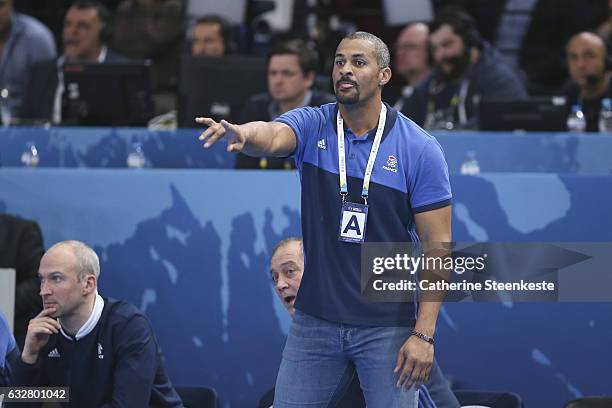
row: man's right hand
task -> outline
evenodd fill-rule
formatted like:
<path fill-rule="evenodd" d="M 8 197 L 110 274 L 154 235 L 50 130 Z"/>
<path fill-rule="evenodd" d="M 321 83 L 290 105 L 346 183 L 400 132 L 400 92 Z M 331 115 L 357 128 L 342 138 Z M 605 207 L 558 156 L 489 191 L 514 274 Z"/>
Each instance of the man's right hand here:
<path fill-rule="evenodd" d="M 244 147 L 247 138 L 245 133 L 239 125 L 231 124 L 223 119 L 218 123 L 210 118 L 199 117 L 194 120 L 209 127 L 199 136 L 199 140 L 205 141 L 204 148 L 208 148 L 214 144 L 220 139 L 225 136 L 228 142 L 227 152 L 240 152 Z"/>
<path fill-rule="evenodd" d="M 54 307 L 44 309 L 34 318 L 29 323 L 21 359 L 22 358 L 23 363 L 32 364 L 36 363 L 39 354 L 42 349 L 48 342 L 51 335 L 59 332 L 61 327 L 58 321 L 50 317 L 56 310 Z"/>

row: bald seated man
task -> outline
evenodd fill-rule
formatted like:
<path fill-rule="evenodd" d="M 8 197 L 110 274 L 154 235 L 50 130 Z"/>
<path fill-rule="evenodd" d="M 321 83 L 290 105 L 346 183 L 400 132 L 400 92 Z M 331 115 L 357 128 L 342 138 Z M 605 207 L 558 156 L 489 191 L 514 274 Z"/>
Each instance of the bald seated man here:
<path fill-rule="evenodd" d="M 580 32 L 571 37 L 566 48 L 566 59 L 571 79 L 570 83 L 561 91 L 568 99 L 568 107 L 577 104 L 581 106 L 587 122 L 586 131 L 591 132 L 597 132 L 599 115 L 601 108 L 601 102 L 603 98 L 610 98 L 612 94 L 609 68 L 607 63 L 608 57 L 608 48 L 603 39 L 597 34 L 590 32 Z"/>
<path fill-rule="evenodd" d="M 70 387 L 70 406 L 83 408 L 95 407 L 183 407 L 182 401 L 174 389 L 166 373 L 159 346 L 148 318 L 134 306 L 124 301 L 103 297 L 98 294 L 98 283 L 100 268 L 98 256 L 89 246 L 79 241 L 63 241 L 52 246 L 42 258 L 38 272 L 43 309 L 35 318 L 30 321 L 21 358 L 16 365 L 11 382 L 16 386 L 57 387 Z"/>

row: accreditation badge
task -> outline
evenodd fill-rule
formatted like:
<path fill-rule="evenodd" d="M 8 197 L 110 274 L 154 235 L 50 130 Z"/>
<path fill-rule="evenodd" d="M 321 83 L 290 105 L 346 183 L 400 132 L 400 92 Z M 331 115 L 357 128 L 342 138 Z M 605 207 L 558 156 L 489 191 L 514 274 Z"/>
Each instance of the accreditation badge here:
<path fill-rule="evenodd" d="M 349 202 L 342 203 L 339 237 L 339 240 L 343 242 L 356 243 L 363 243 L 365 239 L 366 226 L 368 210 L 368 205 Z"/>

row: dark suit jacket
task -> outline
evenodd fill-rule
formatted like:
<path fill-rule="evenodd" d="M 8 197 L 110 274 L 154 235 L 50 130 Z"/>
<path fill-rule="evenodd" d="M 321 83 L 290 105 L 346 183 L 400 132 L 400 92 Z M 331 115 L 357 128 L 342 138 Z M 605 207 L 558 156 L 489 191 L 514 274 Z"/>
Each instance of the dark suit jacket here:
<path fill-rule="evenodd" d="M 253 121 L 271 121 L 269 106 L 273 100 L 268 92 L 251 97 L 247 102 L 241 115 L 240 124 Z M 266 167 L 261 167 L 262 159 L 248 156 L 238 152 L 236 159 L 235 168 L 240 169 L 290 169 L 295 167 L 293 159 L 287 158 L 265 158 Z M 336 101 L 335 97 L 330 94 L 312 89 L 312 96 L 309 106 L 317 106 Z"/>
<path fill-rule="evenodd" d="M 59 81 L 58 76 L 58 64 L 57 59 L 53 59 L 39 62 L 33 65 L 30 70 L 28 85 L 25 94 L 21 110 L 18 118 L 28 121 L 36 120 L 45 121 L 51 121 L 53 114 L 53 108 L 55 96 Z M 132 60 L 108 50 L 104 63 L 122 63 L 129 62 Z"/>
<path fill-rule="evenodd" d="M 40 228 L 36 222 L 5 214 L 0 214 L 0 268 L 16 268 L 16 293 L 15 316 L 15 338 L 22 349 L 29 319 L 42 308 L 41 299 L 39 295 L 39 287 L 37 275 L 40 260 L 44 252 L 43 240 Z"/>

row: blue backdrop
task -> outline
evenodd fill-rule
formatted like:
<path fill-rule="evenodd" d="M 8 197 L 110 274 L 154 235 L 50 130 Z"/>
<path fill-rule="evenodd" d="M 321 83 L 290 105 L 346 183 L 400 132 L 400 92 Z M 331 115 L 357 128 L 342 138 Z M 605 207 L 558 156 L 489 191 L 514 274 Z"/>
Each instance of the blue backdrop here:
<path fill-rule="evenodd" d="M 47 246 L 62 239 L 80 239 L 93 245 L 102 258 L 101 293 L 129 300 L 145 310 L 155 326 L 172 380 L 178 384 L 205 384 L 217 388 L 225 407 L 251 407 L 274 382 L 289 318 L 275 297 L 268 272 L 269 251 L 280 238 L 300 234 L 298 174 L 291 172 L 237 172 L 225 170 L 0 169 L 0 209 L 40 221 Z M 568 400 L 582 395 L 612 393 L 612 377 L 609 372 L 612 355 L 612 303 L 528 304 L 445 304 L 439 322 L 437 354 L 444 372 L 460 387 L 515 391 L 523 397 L 527 407 L 558 407 Z M 455 241 L 612 241 L 612 176 L 545 174 L 482 174 L 478 176 L 453 176 Z"/>

